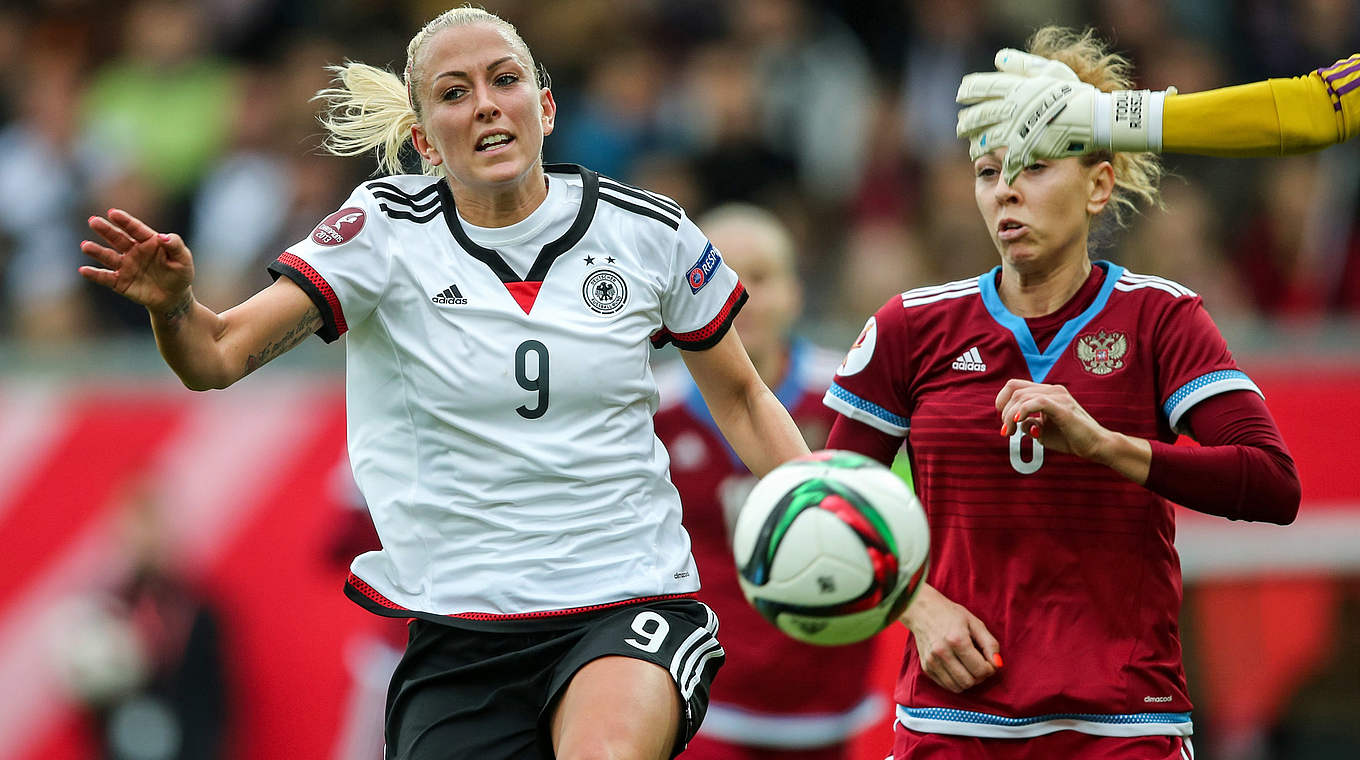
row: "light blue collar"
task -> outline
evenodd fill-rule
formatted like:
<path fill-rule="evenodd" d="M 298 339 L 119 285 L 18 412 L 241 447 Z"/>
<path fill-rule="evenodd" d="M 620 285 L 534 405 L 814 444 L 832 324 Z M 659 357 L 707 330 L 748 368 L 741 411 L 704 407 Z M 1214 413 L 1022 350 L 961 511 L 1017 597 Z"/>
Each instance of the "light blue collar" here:
<path fill-rule="evenodd" d="M 1025 319 L 1008 311 L 1000 299 L 995 283 L 1000 269 L 999 265 L 977 279 L 984 306 L 995 321 L 1013 334 L 1020 348 L 1034 382 L 1043 382 L 1049 372 L 1079 332 L 1104 308 L 1115 285 L 1124 272 L 1124 268 L 1107 261 L 1095 261 L 1092 265 L 1102 267 L 1105 271 L 1105 279 L 1093 302 L 1080 314 L 1066 322 L 1049 344 L 1045 351 L 1039 351 Z"/>

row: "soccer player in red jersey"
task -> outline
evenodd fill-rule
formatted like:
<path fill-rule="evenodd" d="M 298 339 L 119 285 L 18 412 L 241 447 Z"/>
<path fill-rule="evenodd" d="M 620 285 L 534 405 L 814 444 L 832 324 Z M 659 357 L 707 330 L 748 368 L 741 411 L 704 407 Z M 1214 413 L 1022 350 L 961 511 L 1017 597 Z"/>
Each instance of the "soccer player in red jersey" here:
<path fill-rule="evenodd" d="M 1191 709 L 1182 664 L 1177 622 L 1181 591 L 1172 503 L 1223 517 L 1289 523 L 1297 512 L 1300 491 L 1295 467 L 1259 391 L 1236 363 L 1197 295 L 1180 284 L 1088 258 L 1089 228 L 1104 215 L 1118 215 L 1138 197 L 1155 201 L 1159 169 L 1150 153 L 1102 153 L 1030 162 L 1011 182 L 1003 177 L 1004 149 L 980 154 L 975 161 L 975 200 L 1002 262 L 977 278 L 908 291 L 877 310 L 838 370 L 825 402 L 840 413 L 827 444 L 888 461 L 906 438 L 916 487 L 932 525 L 930 578 L 902 619 L 914 634 L 896 687 L 895 758 L 1187 759 L 1193 757 Z M 1036 34 L 1030 51 L 1061 61 L 1102 91 L 1128 88 L 1127 65 L 1092 37 L 1050 27 Z M 1178 432 L 1195 437 L 1201 447 L 1173 447 Z"/>
<path fill-rule="evenodd" d="M 847 756 L 849 738 L 880 717 L 884 701 L 870 690 L 868 677 L 873 645 L 869 642 L 840 647 L 815 647 L 780 634 L 747 603 L 738 585 L 729 535 L 738 510 L 756 479 L 726 444 L 688 373 L 678 370 L 660 381 L 663 405 L 654 418 L 657 434 L 671 454 L 671 473 L 683 502 L 685 524 L 703 583 L 699 598 L 718 613 L 727 656 L 722 678 L 715 681 L 704 725 L 683 756 L 688 760 L 838 760 Z M 789 335 L 803 300 L 795 268 L 795 245 L 785 226 L 767 210 L 732 203 L 709 212 L 697 221 L 753 296 L 734 324 L 761 377 L 788 409 L 812 449 L 824 444 L 835 414 L 820 402 L 840 357 Z"/>

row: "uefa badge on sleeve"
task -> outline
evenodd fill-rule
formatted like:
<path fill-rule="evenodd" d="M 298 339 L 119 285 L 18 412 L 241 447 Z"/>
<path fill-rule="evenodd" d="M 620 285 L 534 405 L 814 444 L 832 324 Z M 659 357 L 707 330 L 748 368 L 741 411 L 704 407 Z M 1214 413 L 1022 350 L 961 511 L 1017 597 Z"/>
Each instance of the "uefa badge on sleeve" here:
<path fill-rule="evenodd" d="M 595 312 L 603 316 L 611 316 L 619 312 L 627 302 L 628 290 L 626 282 L 618 272 L 610 269 L 597 269 L 588 273 L 583 282 L 582 293 L 585 303 Z"/>
<path fill-rule="evenodd" d="M 722 262 L 721 256 L 712 243 L 708 242 L 699 258 L 687 272 L 686 278 L 692 293 L 697 294 L 710 280 Z"/>

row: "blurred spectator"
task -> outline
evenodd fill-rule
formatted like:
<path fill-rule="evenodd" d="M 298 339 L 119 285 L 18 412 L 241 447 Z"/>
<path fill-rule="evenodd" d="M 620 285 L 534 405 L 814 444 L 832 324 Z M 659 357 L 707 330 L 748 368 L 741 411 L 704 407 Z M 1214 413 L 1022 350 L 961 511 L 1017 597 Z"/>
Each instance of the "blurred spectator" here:
<path fill-rule="evenodd" d="M 759 89 L 750 52 L 732 44 L 715 44 L 699 49 L 687 65 L 679 96 L 664 105 L 669 110 L 665 116 L 692 146 L 691 159 L 702 197 L 700 208 L 731 201 L 746 201 L 770 207 L 789 204 L 797 193 L 795 165 L 790 155 L 776 150 L 764 139 L 760 130 Z"/>
<path fill-rule="evenodd" d="M 216 58 L 205 48 L 204 19 L 195 3 L 170 0 L 136 0 L 123 19 L 120 54 L 94 73 L 86 100 L 85 128 L 117 155 L 127 157 L 130 169 L 150 181 L 154 189 L 174 201 L 184 200 L 228 142 L 235 108 L 241 95 L 237 73 L 231 63 Z"/>
<path fill-rule="evenodd" d="M 694 164 L 684 156 L 671 152 L 658 152 L 640 156 L 634 166 L 631 182 L 672 199 L 684 209 L 693 209 L 697 213 L 708 206 L 707 197 L 699 185 Z"/>
<path fill-rule="evenodd" d="M 983 223 L 979 221 L 974 193 L 973 169 L 966 150 L 957 146 L 952 150 L 922 165 L 921 192 L 919 198 L 919 232 L 926 256 L 936 274 L 936 282 L 950 282 L 986 271 L 997 264 L 997 254 Z"/>
<path fill-rule="evenodd" d="M 1180 283 L 1197 292 L 1217 319 L 1241 319 L 1250 315 L 1251 305 L 1241 281 L 1223 274 L 1232 269 L 1224 257 L 1210 199 L 1200 186 L 1173 178 L 1164 183 L 1162 191 L 1166 209 L 1148 209 L 1133 220 L 1131 229 L 1117 250 L 1097 254 L 1103 258 L 1110 258 L 1138 273 L 1155 272 L 1160 276 Z"/>
<path fill-rule="evenodd" d="M 819 202 L 843 202 L 856 188 L 868 157 L 870 111 L 876 81 L 864 46 L 838 18 L 810 7 L 805 0 L 747 0 L 734 6 L 736 43 L 752 51 L 761 123 L 766 142 L 776 150 L 793 156 L 798 168 L 802 192 Z"/>
<path fill-rule="evenodd" d="M 1240 81 L 1248 81 L 1267 76 L 1291 76 L 1327 63 L 1352 52 L 1360 35 L 1360 12 L 1354 0 L 1252 0 L 1232 16 L 1240 24 L 1241 38 L 1235 41 L 1240 55 L 1233 63 L 1241 69 Z"/>
<path fill-rule="evenodd" d="M 133 563 L 130 575 L 113 590 L 70 602 L 65 624 L 54 640 L 57 668 L 72 695 L 88 709 L 102 760 L 208 760 L 223 757 L 226 735 L 226 679 L 218 614 L 206 598 L 188 584 L 169 563 L 170 553 L 156 503 L 139 497 L 128 505 L 125 543 Z"/>
<path fill-rule="evenodd" d="M 188 238 L 195 245 L 196 291 L 203 302 L 216 309 L 228 309 L 265 284 L 262 258 L 279 253 L 273 249 L 288 211 L 293 179 L 289 171 L 293 152 L 274 143 L 280 120 L 278 87 L 272 74 L 260 69 L 250 75 L 234 121 L 233 149 L 208 172 L 193 200 Z"/>
<path fill-rule="evenodd" d="M 77 104 L 81 93 L 81 62 L 74 51 L 56 48 L 44 51 L 31 50 L 18 80 L 17 119 L 0 132 L 0 195 L 6 199 L 0 206 L 0 269 L 4 286 L 1 301 L 9 307 L 14 335 L 34 346 L 66 343 L 83 335 L 90 321 L 83 285 L 74 272 L 81 258 L 78 247 L 86 202 L 86 177 L 100 157 L 89 145 L 82 145 L 75 133 Z"/>
<path fill-rule="evenodd" d="M 839 274 L 833 312 L 821 315 L 824 319 L 833 320 L 846 326 L 852 332 L 860 329 L 867 315 L 873 314 L 893 296 L 906 290 L 938 282 L 933 264 L 927 258 L 913 231 L 903 223 L 889 220 L 861 223 L 850 230 L 843 251 L 836 259 Z"/>
<path fill-rule="evenodd" d="M 345 180 L 327 171 L 343 165 L 315 149 L 316 109 L 311 96 L 330 82 L 326 66 L 340 59 L 333 46 L 319 40 L 302 38 L 292 41 L 277 60 L 253 69 L 245 78 L 245 93 L 234 115 L 230 150 L 209 170 L 192 201 L 188 239 L 194 247 L 197 272 L 196 291 L 203 302 L 219 309 L 237 304 L 269 283 L 265 267 L 279 252 L 302 237 L 341 200 L 333 189 L 345 185 Z M 249 218 L 248 226 L 236 221 Z"/>
<path fill-rule="evenodd" d="M 1319 182 L 1317 156 L 1298 156 L 1272 161 L 1270 182 L 1265 186 L 1252 215 L 1233 242 L 1234 256 L 1238 263 L 1237 269 L 1257 310 L 1276 316 L 1297 316 L 1316 315 L 1323 307 L 1320 277 L 1310 266 L 1313 251 L 1309 250 L 1310 225 L 1317 221 L 1313 210 L 1327 191 Z"/>
<path fill-rule="evenodd" d="M 980 0 L 967 0 L 948 4 L 924 0 L 906 0 L 910 5 L 911 20 L 910 33 L 905 46 L 904 74 L 901 82 L 902 136 L 912 153 L 920 159 L 929 161 L 940 155 L 966 154 L 955 135 L 956 106 L 954 100 L 960 78 L 967 72 L 990 69 L 995 50 L 1000 46 L 989 41 L 982 25 L 986 11 Z M 999 44 L 1020 48 L 1031 29 L 1018 28 Z"/>
<path fill-rule="evenodd" d="M 1137 72 L 1139 85 L 1152 89 L 1164 89 L 1174 86 L 1183 91 L 1194 92 L 1215 88 L 1225 84 L 1227 76 L 1221 65 L 1221 60 L 1200 43 L 1186 38 L 1173 36 L 1158 41 L 1154 47 L 1155 53 L 1147 58 L 1147 65 L 1140 65 Z"/>
<path fill-rule="evenodd" d="M 898 93 L 880 90 L 875 100 L 871 120 L 871 134 L 888 136 L 888 139 L 875 140 L 873 159 L 867 167 L 861 183 L 850 205 L 850 216 L 857 221 L 882 219 L 912 222 L 920 190 L 914 164 L 915 158 L 908 149 L 907 140 L 894 137 L 906 134 L 901 122 L 905 115 L 898 101 Z"/>
<path fill-rule="evenodd" d="M 662 64 L 651 51 L 637 43 L 603 52 L 593 60 L 579 104 L 561 118 L 550 142 L 552 153 L 569 156 L 573 162 L 586 165 L 607 176 L 631 179 L 632 164 L 640 154 L 656 146 L 659 138 L 657 126 L 654 122 L 658 94 L 662 91 L 665 73 Z"/>

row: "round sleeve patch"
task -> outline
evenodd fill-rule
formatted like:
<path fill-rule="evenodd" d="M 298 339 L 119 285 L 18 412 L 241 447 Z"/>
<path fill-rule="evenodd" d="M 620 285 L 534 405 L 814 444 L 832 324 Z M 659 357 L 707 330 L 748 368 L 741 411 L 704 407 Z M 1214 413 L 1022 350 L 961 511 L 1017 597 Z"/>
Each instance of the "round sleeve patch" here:
<path fill-rule="evenodd" d="M 366 216 L 362 209 L 355 207 L 345 207 L 333 213 L 316 226 L 310 238 L 319 245 L 334 246 L 342 244 L 356 237 L 364 226 Z"/>
<path fill-rule="evenodd" d="M 875 316 L 870 316 L 859 336 L 836 371 L 836 376 L 846 376 L 855 374 L 863 370 L 868 364 L 873 356 L 876 340 L 876 320 Z"/>

